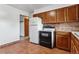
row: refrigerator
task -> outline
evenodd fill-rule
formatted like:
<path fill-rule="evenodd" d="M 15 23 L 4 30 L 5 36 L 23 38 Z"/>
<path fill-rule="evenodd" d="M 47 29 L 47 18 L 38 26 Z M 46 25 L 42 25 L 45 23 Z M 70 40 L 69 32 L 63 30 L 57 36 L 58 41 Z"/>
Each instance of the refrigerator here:
<path fill-rule="evenodd" d="M 37 17 L 32 17 L 34 18 L 30 18 L 29 21 L 29 34 L 30 42 L 37 44 L 39 44 L 39 31 L 42 30 L 43 30 L 43 28 L 42 19 Z"/>

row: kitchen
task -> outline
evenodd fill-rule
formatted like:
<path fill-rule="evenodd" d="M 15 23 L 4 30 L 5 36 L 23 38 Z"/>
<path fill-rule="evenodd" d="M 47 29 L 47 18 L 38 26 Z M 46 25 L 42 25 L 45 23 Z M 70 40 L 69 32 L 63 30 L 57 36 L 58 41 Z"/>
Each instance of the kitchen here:
<path fill-rule="evenodd" d="M 62 53 L 66 54 L 66 52 L 69 54 L 79 54 L 79 5 L 77 4 L 71 4 L 73 5 L 67 4 L 68 5 L 64 4 L 59 4 L 61 5 L 52 5 L 55 7 L 51 8 L 53 7 L 51 6 L 44 8 L 44 7 L 39 9 L 39 8 L 33 11 L 35 12 L 32 13 L 30 18 L 28 17 L 25 18 L 29 18 L 29 19 L 29 25 L 30 23 L 32 24 L 32 20 L 35 22 L 33 22 L 35 27 L 37 25 L 39 26 L 39 23 L 41 27 L 40 29 L 43 28 L 42 30 L 38 30 L 38 29 L 34 30 L 31 30 L 35 28 L 33 27 L 34 28 L 30 28 L 30 25 L 29 26 L 29 31 L 33 33 L 29 33 L 29 40 L 27 39 L 26 38 L 23 42 L 22 40 L 24 39 L 20 40 L 22 41 L 22 46 L 20 43 L 20 45 L 24 48 L 23 49 L 27 48 L 26 49 L 28 48 L 28 50 L 23 51 L 25 50 L 20 51 L 20 53 L 23 52 L 28 54 L 28 53 L 32 54 L 30 53 L 37 53 L 37 55 L 40 51 L 40 55 L 42 53 L 48 54 L 47 53 L 51 54 L 49 53 L 55 54 L 53 53 L 60 54 L 63 52 L 61 51 L 66 51 Z M 43 43 L 39 43 L 44 41 L 39 41 L 44 39 L 48 40 L 47 39 L 51 40 L 48 42 L 51 42 L 48 46 L 48 43 L 47 45 Z M 44 38 L 42 37 L 44 36 L 48 36 L 50 35 L 52 38 Z M 2 47 L 2 51 L 0 48 L 0 52 L 5 51 L 5 45 L 3 49 Z M 25 14 L 25 12 L 21 12 L 21 11 L 19 12 L 25 15 L 26 15 L 28 15 L 29 17 L 28 13 Z M 11 50 L 11 52 L 5 52 L 7 53 L 11 53 L 13 51 L 13 50 L 17 51 L 16 48 L 15 49 Z M 12 49 L 14 47 L 17 46 L 17 43 L 13 46 L 11 46 Z M 9 47 L 7 48 L 6 46 L 6 51 L 8 51 L 8 48 L 10 49 Z M 49 33 L 49 35 L 46 34 L 45 33 L 45 32 Z M 46 48 L 50 46 L 52 49 L 48 48 Z M 41 32 L 44 32 L 44 34 L 41 34 Z M 37 42 L 32 40 L 35 40 L 36 38 Z M 11 7 L 13 6 L 11 5 L 10 5 Z M 40 34 L 37 33 L 39 32 Z M 18 33 L 17 35 L 19 36 Z M 39 36 L 42 35 L 43 35 L 43 36 Z M 22 48 L 18 48 L 21 49 L 22 49 Z M 35 50 L 33 49 L 36 48 Z M 21 22 L 23 22 L 22 20 Z M 41 23 L 42 21 L 42 25 Z M 37 18 L 38 17 L 40 18 Z M 51 34 L 52 33 L 54 34 Z M 51 41 L 52 39 L 52 42 Z M 34 44 L 35 43 L 37 44 Z M 43 50 L 44 49 L 46 50 Z"/>
<path fill-rule="evenodd" d="M 50 25 L 55 26 L 56 30 L 56 47 L 62 49 L 69 51 L 71 51 L 71 53 L 77 53 L 78 55 L 79 51 L 79 47 L 78 49 L 79 45 L 79 42 L 78 44 L 79 41 L 77 40 L 79 40 L 78 36 L 79 38 L 79 12 L 78 8 L 79 10 L 79 5 L 71 5 L 73 6 L 63 7 L 65 8 L 60 8 L 48 11 L 40 13 L 35 14 L 32 16 L 37 17 L 38 17 L 42 18 L 43 22 L 43 24 L 48 25 Z"/>

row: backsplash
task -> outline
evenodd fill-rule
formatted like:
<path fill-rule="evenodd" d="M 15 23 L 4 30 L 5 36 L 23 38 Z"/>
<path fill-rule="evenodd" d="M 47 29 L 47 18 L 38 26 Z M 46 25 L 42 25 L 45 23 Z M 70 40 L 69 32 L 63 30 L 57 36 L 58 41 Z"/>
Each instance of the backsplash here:
<path fill-rule="evenodd" d="M 66 23 L 54 24 L 44 24 L 46 25 L 50 25 L 55 27 L 56 29 L 56 31 L 68 31 L 66 32 L 75 31 L 79 31 L 79 22 L 74 22 L 70 23 Z"/>

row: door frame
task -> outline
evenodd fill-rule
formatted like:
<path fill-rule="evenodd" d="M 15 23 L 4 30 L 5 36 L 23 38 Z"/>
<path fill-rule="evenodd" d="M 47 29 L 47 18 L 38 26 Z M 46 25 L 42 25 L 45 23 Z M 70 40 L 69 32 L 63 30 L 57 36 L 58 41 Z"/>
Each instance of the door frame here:
<path fill-rule="evenodd" d="M 19 24 L 20 24 L 20 35 L 19 36 L 20 37 L 20 40 L 26 36 L 24 36 L 25 34 L 24 32 L 25 32 L 25 29 L 24 29 L 24 18 L 25 16 L 28 17 L 28 20 L 29 20 L 29 17 L 25 15 L 20 14 L 19 16 L 20 19 L 19 19 Z M 29 21 L 28 21 L 28 31 L 29 31 Z M 28 38 L 29 38 L 29 32 L 28 32 Z M 23 25 L 23 29 L 21 29 L 22 27 L 21 26 Z M 21 25 L 22 22 L 23 24 Z M 22 19 L 21 18 L 22 17 Z M 23 20 L 22 20 L 23 19 Z M 22 35 L 23 34 L 23 35 Z"/>

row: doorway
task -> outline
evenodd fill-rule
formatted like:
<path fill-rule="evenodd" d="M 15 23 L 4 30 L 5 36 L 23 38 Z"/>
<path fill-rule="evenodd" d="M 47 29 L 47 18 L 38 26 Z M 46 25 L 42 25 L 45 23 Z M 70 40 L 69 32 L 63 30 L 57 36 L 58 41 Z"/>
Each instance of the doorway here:
<path fill-rule="evenodd" d="M 28 16 L 20 15 L 20 37 L 21 41 L 23 39 L 28 39 L 29 37 L 29 17 Z"/>
<path fill-rule="evenodd" d="M 24 35 L 25 37 L 29 36 L 29 21 L 28 16 L 24 16 Z"/>

